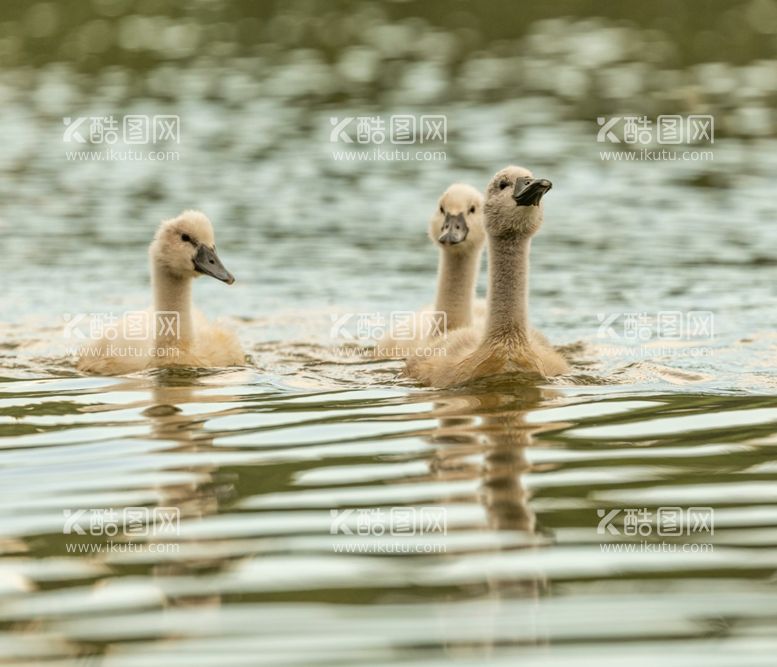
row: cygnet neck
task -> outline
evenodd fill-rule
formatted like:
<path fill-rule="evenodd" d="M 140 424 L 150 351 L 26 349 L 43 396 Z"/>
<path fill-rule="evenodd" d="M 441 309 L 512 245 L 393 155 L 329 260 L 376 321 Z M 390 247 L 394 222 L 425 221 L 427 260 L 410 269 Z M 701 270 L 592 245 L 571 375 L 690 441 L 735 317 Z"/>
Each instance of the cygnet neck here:
<path fill-rule="evenodd" d="M 488 318 L 486 340 L 510 340 L 527 344 L 529 340 L 528 289 L 529 261 L 531 237 L 497 237 L 489 236 L 489 256 Z"/>
<path fill-rule="evenodd" d="M 158 319 L 157 312 L 178 313 L 178 330 L 177 335 L 168 330 L 159 331 L 157 326 L 156 344 L 176 345 L 190 341 L 193 334 L 192 309 L 192 278 L 172 274 L 167 267 L 152 259 L 152 279 L 154 298 L 155 319 Z"/>
<path fill-rule="evenodd" d="M 451 251 L 441 248 L 438 275 L 437 292 L 435 310 L 439 312 L 445 312 L 447 320 L 447 329 L 452 330 L 470 325 L 472 320 L 472 310 L 475 297 L 478 270 L 482 249 L 467 251 Z"/>

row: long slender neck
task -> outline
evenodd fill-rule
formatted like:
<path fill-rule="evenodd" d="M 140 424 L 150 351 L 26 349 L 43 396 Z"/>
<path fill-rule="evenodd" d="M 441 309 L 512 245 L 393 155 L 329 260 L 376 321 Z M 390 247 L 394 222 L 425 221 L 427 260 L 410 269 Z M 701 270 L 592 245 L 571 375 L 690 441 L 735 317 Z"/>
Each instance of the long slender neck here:
<path fill-rule="evenodd" d="M 488 322 L 486 334 L 486 340 L 497 338 L 501 340 L 510 339 L 524 342 L 528 341 L 529 331 L 528 302 L 528 287 L 530 238 L 496 237 L 489 236 L 489 277 L 488 300 Z"/>
<path fill-rule="evenodd" d="M 152 261 L 152 278 L 154 297 L 154 316 L 157 324 L 156 331 L 156 341 L 158 345 L 162 344 L 176 346 L 191 340 L 193 333 L 192 310 L 192 297 L 191 293 L 192 279 L 188 277 L 180 277 L 172 274 L 164 267 Z M 158 313 L 177 313 L 177 327 L 164 325 L 171 320 Z"/>
<path fill-rule="evenodd" d="M 449 251 L 441 247 L 440 252 L 435 310 L 446 313 L 448 330 L 453 330 L 470 324 L 472 320 L 472 309 L 475 296 L 476 285 L 481 254 L 481 250 L 466 252 Z"/>

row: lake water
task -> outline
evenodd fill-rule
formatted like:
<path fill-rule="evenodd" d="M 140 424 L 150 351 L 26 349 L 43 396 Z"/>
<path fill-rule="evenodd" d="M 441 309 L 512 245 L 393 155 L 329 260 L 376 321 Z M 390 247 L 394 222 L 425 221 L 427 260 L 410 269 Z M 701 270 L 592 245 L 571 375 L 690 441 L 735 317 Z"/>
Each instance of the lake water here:
<path fill-rule="evenodd" d="M 4 10 L 0 46 L 10 65 L 0 76 L 0 231 L 3 237 L 3 296 L 0 307 L 0 654 L 11 664 L 187 665 L 594 664 L 772 665 L 775 648 L 777 545 L 777 292 L 775 88 L 774 17 L 769 4 L 755 2 L 741 15 L 678 19 L 679 29 L 696 30 L 686 44 L 667 22 L 651 25 L 644 17 L 532 16 L 513 38 L 492 7 L 472 26 L 464 8 L 438 19 L 417 3 L 312 12 L 302 3 L 255 18 L 243 2 L 233 14 L 203 5 L 182 18 L 171 3 L 158 16 L 121 16 L 121 4 L 103 2 L 70 17 L 48 3 Z M 492 174 L 508 163 L 525 164 L 554 183 L 532 252 L 531 314 L 535 325 L 566 352 L 575 371 L 544 385 L 506 377 L 447 391 L 419 388 L 401 375 L 402 363 L 343 355 L 329 329 L 343 315 L 379 317 L 420 307 L 432 299 L 437 257 L 425 234 L 438 194 L 457 179 L 483 188 Z M 79 375 L 63 326 L 77 314 L 120 313 L 149 305 L 147 246 L 159 221 L 189 207 L 202 208 L 214 222 L 220 256 L 238 280 L 231 288 L 206 278 L 194 285 L 197 306 L 235 327 L 252 361 L 244 368 L 156 370 L 124 378 Z M 716 131 L 710 160 L 602 160 L 596 117 L 627 114 L 713 114 Z M 181 140 L 163 145 L 179 156 L 161 161 L 69 159 L 63 117 L 177 114 Z M 331 118 L 445 115 L 448 141 L 431 146 L 446 155 L 424 160 L 337 160 L 333 152 L 352 148 L 330 140 Z M 176 509 L 173 533 L 143 534 L 106 534 L 126 511 Z M 717 21 L 730 23 L 739 49 L 713 58 Z M 695 336 L 662 335 L 658 320 L 678 315 Z M 65 527 L 78 511 L 85 535 Z"/>

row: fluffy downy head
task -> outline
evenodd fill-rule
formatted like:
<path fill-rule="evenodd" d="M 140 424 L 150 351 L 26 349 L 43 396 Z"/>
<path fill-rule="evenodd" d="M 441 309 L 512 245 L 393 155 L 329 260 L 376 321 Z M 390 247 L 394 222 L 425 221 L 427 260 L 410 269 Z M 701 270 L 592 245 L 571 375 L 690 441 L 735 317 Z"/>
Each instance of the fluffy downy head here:
<path fill-rule="evenodd" d="M 177 278 L 194 278 L 202 274 L 209 275 L 228 284 L 234 283 L 234 277 L 225 268 L 216 254 L 214 234 L 212 224 L 204 214 L 198 211 L 186 210 L 175 218 L 161 222 L 149 249 L 149 254 L 153 265 L 164 270 L 170 275 Z"/>
<path fill-rule="evenodd" d="M 485 208 L 486 228 L 490 235 L 500 237 L 508 236 L 528 238 L 535 234 L 542 224 L 543 218 L 542 198 L 552 186 L 549 180 L 534 178 L 530 170 L 517 166 L 509 166 L 497 172 L 486 188 Z"/>
<path fill-rule="evenodd" d="M 450 186 L 439 199 L 437 209 L 429 223 L 429 235 L 434 243 L 448 252 L 470 252 L 480 250 L 485 239 L 485 232 L 483 218 L 483 198 L 480 192 L 468 185 L 456 183 Z"/>

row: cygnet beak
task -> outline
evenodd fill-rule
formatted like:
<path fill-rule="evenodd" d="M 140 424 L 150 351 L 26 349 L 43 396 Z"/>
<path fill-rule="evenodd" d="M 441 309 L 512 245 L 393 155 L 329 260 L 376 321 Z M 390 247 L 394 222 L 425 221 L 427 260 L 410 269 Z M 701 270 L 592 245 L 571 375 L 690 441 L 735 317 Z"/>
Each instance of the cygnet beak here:
<path fill-rule="evenodd" d="M 223 265 L 216 253 L 214 249 L 202 244 L 198 248 L 198 249 L 193 261 L 195 269 L 198 272 L 215 278 L 230 285 L 235 282 L 235 278 Z"/>
<path fill-rule="evenodd" d="M 513 198 L 517 206 L 538 206 L 542 198 L 552 187 L 552 183 L 546 179 L 533 179 L 527 183 L 524 179 L 518 179 L 513 195 Z"/>
<path fill-rule="evenodd" d="M 455 215 L 446 214 L 442 229 L 442 233 L 437 241 L 443 245 L 454 245 L 463 242 L 467 237 L 469 230 L 463 213 Z"/>

